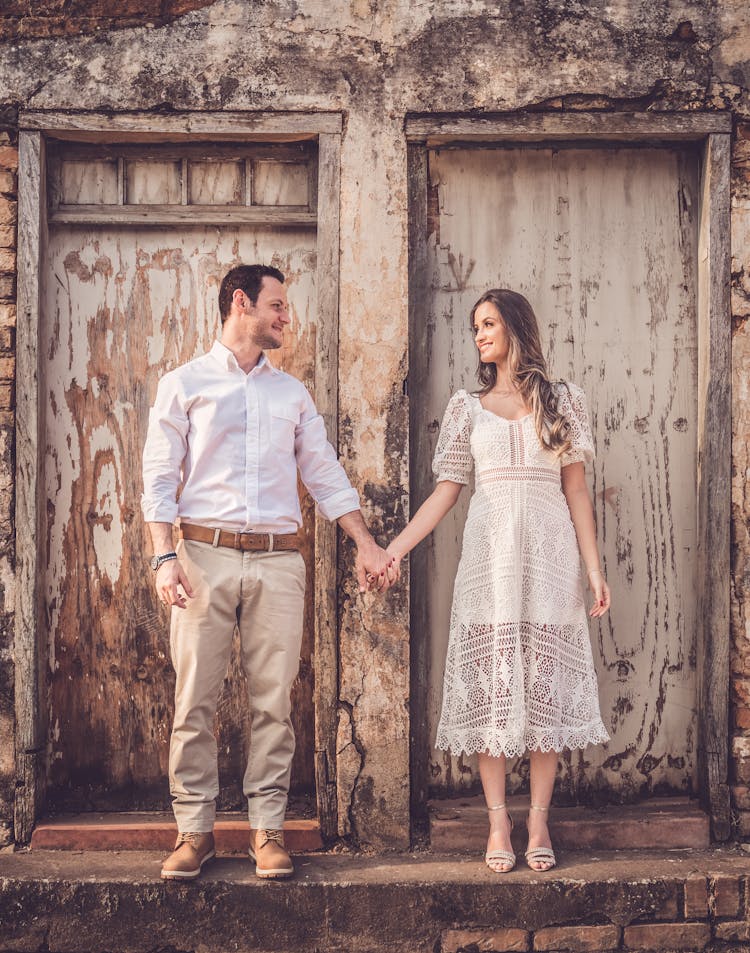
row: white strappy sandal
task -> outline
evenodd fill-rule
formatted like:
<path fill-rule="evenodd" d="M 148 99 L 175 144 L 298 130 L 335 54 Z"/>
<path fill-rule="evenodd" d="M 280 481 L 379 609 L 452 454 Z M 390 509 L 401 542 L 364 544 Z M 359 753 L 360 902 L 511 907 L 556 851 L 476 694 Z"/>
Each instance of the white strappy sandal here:
<path fill-rule="evenodd" d="M 487 851 L 485 855 L 485 862 L 489 868 L 495 873 L 508 873 L 515 867 L 516 861 L 516 857 L 515 853 L 501 849 L 496 849 L 491 851 Z M 513 819 L 507 812 L 505 803 L 493 806 L 488 806 L 488 812 L 493 812 L 501 810 L 505 810 L 510 822 L 510 830 L 512 833 L 513 827 Z M 493 861 L 508 865 L 505 869 L 497 869 L 491 865 Z"/>
<path fill-rule="evenodd" d="M 547 872 L 556 866 L 556 859 L 554 851 L 551 847 L 528 848 L 524 855 L 530 868 L 536 872 L 541 873 Z M 541 807 L 531 804 L 529 809 L 545 813 L 549 811 L 549 807 Z M 544 863 L 548 865 L 544 868 L 531 867 L 531 862 Z"/>

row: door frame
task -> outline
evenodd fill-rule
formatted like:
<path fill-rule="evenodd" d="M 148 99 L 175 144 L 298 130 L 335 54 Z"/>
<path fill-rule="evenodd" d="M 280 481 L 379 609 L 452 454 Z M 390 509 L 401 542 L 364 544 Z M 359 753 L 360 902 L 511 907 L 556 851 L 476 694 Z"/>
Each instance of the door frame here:
<path fill-rule="evenodd" d="M 558 148 L 586 145 L 697 144 L 702 152 L 697 273 L 698 376 L 697 531 L 698 560 L 697 773 L 699 799 L 710 815 L 713 840 L 726 841 L 731 833 L 730 802 L 728 777 L 729 721 L 731 443 L 730 172 L 732 117 L 728 112 L 632 113 L 577 112 L 573 113 L 535 113 L 474 117 L 430 115 L 407 117 L 405 125 L 408 154 L 409 249 L 409 362 L 426 350 L 426 323 L 421 312 L 426 292 L 426 243 L 430 218 L 427 159 L 429 148 L 451 144 L 546 145 Z M 421 677 L 427 663 L 426 642 L 417 631 L 411 641 L 411 763 L 413 816 L 422 816 L 426 810 L 427 780 L 422 758 L 429 745 L 426 721 L 426 685 Z M 410 408 L 410 471 L 414 474 L 422 443 Z M 411 620 L 425 618 L 424 594 L 411 587 Z"/>
<path fill-rule="evenodd" d="M 315 399 L 333 446 L 338 447 L 338 377 L 340 158 L 343 123 L 341 113 L 189 112 L 160 116 L 141 114 L 62 113 L 25 111 L 19 119 L 17 326 L 16 365 L 16 570 L 15 650 L 16 782 L 14 813 L 15 840 L 26 844 L 45 806 L 47 717 L 45 699 L 46 636 L 41 582 L 46 562 L 44 464 L 45 395 L 40 326 L 41 291 L 47 241 L 46 144 L 49 139 L 94 143 L 219 141 L 283 143 L 317 140 L 318 150 L 316 245 L 317 328 L 316 332 Z M 315 514 L 314 658 L 315 776 L 319 825 L 325 841 L 337 836 L 336 747 L 338 699 L 338 642 L 336 594 L 337 526 Z M 282 211 L 282 224 L 299 224 Z M 309 214 L 300 216 L 300 224 L 310 225 Z M 269 224 L 268 210 L 262 210 L 262 223 Z"/>

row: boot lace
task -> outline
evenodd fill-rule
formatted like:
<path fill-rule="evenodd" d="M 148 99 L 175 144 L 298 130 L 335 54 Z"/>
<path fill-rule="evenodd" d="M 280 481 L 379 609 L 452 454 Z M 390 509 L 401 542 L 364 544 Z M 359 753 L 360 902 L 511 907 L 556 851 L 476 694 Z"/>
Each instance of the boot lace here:
<path fill-rule="evenodd" d="M 283 830 L 259 830 L 260 843 L 258 845 L 257 849 L 261 849 L 268 843 L 272 841 L 276 843 L 281 847 L 284 848 Z"/>

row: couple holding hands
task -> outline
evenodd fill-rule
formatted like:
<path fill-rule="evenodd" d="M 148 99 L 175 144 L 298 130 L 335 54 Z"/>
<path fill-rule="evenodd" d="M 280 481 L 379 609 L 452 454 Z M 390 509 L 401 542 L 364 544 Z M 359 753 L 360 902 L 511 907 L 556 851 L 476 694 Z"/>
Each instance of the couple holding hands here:
<path fill-rule="evenodd" d="M 582 556 L 594 602 L 588 614 L 597 618 L 609 610 L 610 594 L 601 569 L 584 466 L 594 455 L 584 396 L 576 385 L 549 380 L 534 313 L 525 298 L 509 290 L 488 290 L 472 309 L 469 325 L 479 351 L 478 392 L 456 392 L 446 409 L 434 459 L 435 490 L 385 551 L 375 543 L 359 510 L 359 499 L 327 438 L 323 421 L 303 383 L 272 366 L 265 352 L 280 347 L 289 318 L 284 276 L 274 267 L 253 265 L 231 268 L 220 285 L 221 335 L 209 352 L 166 374 L 159 383 L 144 450 L 142 509 L 151 534 L 156 591 L 171 611 L 170 648 L 176 674 L 174 723 L 170 743 L 169 778 L 179 838 L 161 873 L 165 879 L 193 879 L 214 853 L 215 800 L 219 792 L 214 717 L 229 660 L 234 628 L 238 626 L 251 720 L 251 747 L 242 786 L 249 806 L 250 852 L 259 878 L 291 877 L 294 867 L 284 844 L 283 827 L 294 747 L 290 693 L 299 666 L 306 571 L 295 536 L 302 522 L 297 487 L 298 472 L 324 517 L 337 522 L 356 544 L 358 588 L 383 592 L 398 581 L 400 561 L 447 515 L 474 469 L 475 480 L 454 591 L 442 711 L 435 745 L 456 754 L 476 752 L 491 824 L 485 862 L 496 873 L 510 871 L 515 864 L 505 800 L 506 758 L 529 752 L 531 793 L 527 862 L 536 871 L 550 870 L 556 863 L 546 823 L 560 751 L 609 739 L 600 716 L 580 569 Z M 179 543 L 173 549 L 173 526 L 179 517 Z"/>

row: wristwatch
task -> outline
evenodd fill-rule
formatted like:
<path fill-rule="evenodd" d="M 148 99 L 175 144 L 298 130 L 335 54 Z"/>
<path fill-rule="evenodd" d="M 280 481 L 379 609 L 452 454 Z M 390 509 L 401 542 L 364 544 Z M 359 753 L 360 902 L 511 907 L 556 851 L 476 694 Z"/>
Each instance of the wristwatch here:
<path fill-rule="evenodd" d="M 157 571 L 162 564 L 173 559 L 177 559 L 177 555 L 176 552 L 169 552 L 159 555 L 155 555 L 151 558 L 150 563 L 152 570 Z"/>

